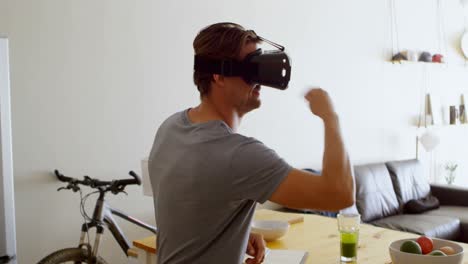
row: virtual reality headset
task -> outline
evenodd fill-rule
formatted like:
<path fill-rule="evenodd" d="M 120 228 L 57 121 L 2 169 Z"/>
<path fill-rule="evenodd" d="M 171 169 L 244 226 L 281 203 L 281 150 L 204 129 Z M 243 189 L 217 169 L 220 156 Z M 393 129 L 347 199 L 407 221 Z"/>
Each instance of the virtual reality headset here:
<path fill-rule="evenodd" d="M 266 86 L 283 90 L 287 89 L 290 78 L 291 70 L 290 60 L 288 56 L 284 51 L 285 47 L 265 39 L 255 34 L 259 40 L 263 41 L 279 49 L 266 51 L 259 49 L 249 54 L 241 61 L 230 59 L 215 59 L 199 55 L 195 55 L 194 70 L 205 73 L 218 74 L 228 77 L 242 77 L 248 84 L 256 84 Z"/>

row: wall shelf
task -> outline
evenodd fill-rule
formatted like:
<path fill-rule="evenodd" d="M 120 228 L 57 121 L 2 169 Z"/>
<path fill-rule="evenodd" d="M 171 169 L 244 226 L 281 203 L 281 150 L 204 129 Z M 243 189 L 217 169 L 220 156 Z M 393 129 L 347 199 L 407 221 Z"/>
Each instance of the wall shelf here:
<path fill-rule="evenodd" d="M 448 66 L 448 63 L 442 63 L 430 62 L 412 61 L 403 60 L 401 61 L 390 61 L 390 63 L 397 65 L 433 65 L 436 67 L 442 67 L 444 68 Z"/>
<path fill-rule="evenodd" d="M 431 129 L 438 129 L 455 128 L 468 128 L 468 123 L 463 123 L 465 124 L 456 124 L 452 125 L 448 124 L 442 124 L 430 125 L 426 127 L 424 126 L 418 127 L 417 126 L 418 130 Z"/>

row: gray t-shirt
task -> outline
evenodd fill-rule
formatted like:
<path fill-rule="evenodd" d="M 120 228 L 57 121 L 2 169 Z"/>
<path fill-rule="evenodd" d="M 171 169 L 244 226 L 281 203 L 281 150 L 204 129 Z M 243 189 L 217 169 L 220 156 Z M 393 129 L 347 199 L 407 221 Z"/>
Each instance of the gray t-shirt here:
<path fill-rule="evenodd" d="M 242 263 L 247 245 L 251 222 L 257 201 L 263 203 L 268 200 L 292 168 L 273 151 L 257 140 L 234 133 L 228 125 L 222 121 L 212 121 L 197 124 L 191 123 L 186 110 L 170 116 L 160 127 L 157 133 L 149 159 L 149 171 L 154 197 L 156 221 L 158 229 L 157 240 L 158 248 L 157 252 L 158 264 L 200 263 L 205 264 L 215 263 L 234 264 Z"/>

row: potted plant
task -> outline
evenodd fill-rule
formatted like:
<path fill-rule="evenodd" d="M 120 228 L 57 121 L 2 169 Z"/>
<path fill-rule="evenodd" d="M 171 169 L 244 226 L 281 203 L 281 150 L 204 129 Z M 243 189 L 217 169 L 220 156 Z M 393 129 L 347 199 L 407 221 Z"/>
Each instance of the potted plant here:
<path fill-rule="evenodd" d="M 458 164 L 449 162 L 449 163 L 446 164 L 445 168 L 447 172 L 446 177 L 445 175 L 445 179 L 447 183 L 448 184 L 453 184 L 456 176 L 456 170 L 458 166 Z"/>

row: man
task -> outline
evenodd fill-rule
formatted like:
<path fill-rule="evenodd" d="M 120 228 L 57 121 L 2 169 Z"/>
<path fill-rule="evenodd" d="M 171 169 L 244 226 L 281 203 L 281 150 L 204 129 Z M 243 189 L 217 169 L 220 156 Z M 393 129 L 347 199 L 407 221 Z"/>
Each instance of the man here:
<path fill-rule="evenodd" d="M 251 221 L 257 202 L 262 203 L 269 200 L 291 208 L 311 208 L 327 210 L 337 210 L 353 205 L 353 181 L 350 163 L 340 134 L 338 117 L 326 92 L 320 89 L 312 89 L 305 96 L 312 112 L 323 120 L 325 131 L 325 146 L 321 176 L 291 167 L 273 151 L 257 140 L 236 133 L 244 115 L 260 106 L 260 86 L 247 83 L 242 77 L 229 77 L 218 74 L 194 71 L 194 81 L 200 93 L 201 102 L 198 106 L 172 115 L 159 127 L 149 159 L 149 171 L 153 189 L 158 231 L 157 239 L 159 264 L 174 263 L 217 263 L 238 264 L 242 262 L 246 252 L 252 256 L 246 263 L 262 263 L 264 256 L 265 245 L 262 238 L 249 234 Z M 256 50 L 259 38 L 254 32 L 232 23 L 220 23 L 209 26 L 198 33 L 193 43 L 195 54 L 216 59 L 234 59 L 240 61 Z"/>

